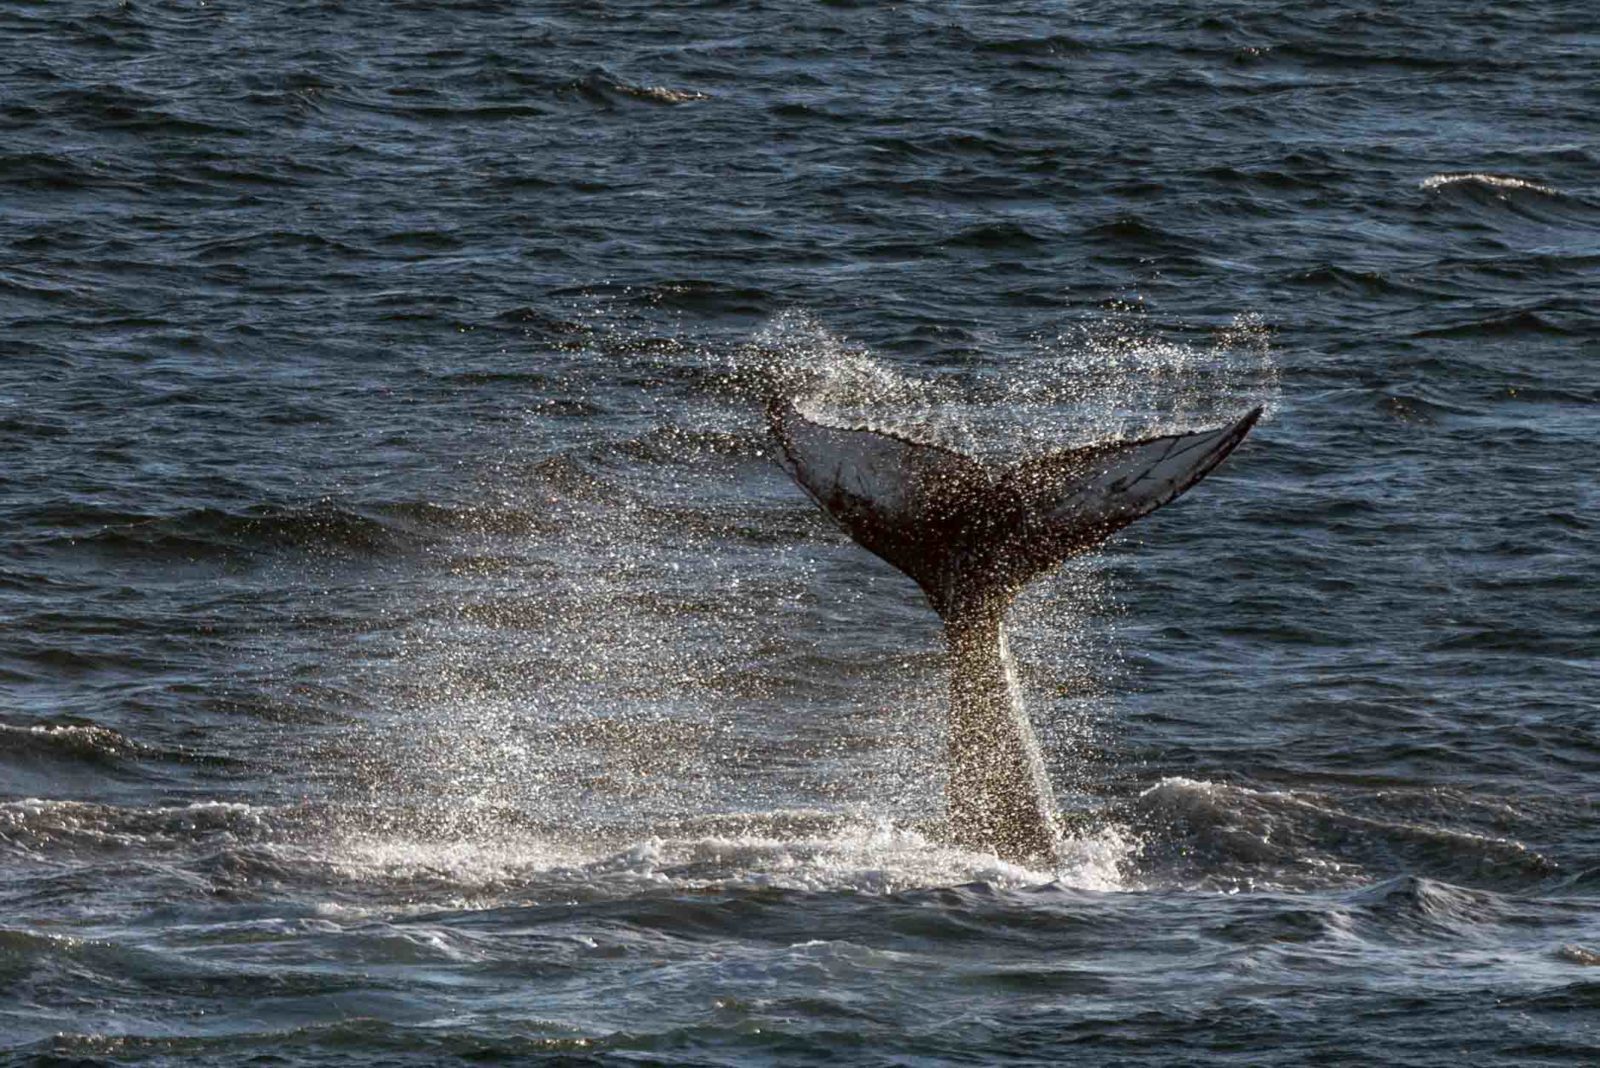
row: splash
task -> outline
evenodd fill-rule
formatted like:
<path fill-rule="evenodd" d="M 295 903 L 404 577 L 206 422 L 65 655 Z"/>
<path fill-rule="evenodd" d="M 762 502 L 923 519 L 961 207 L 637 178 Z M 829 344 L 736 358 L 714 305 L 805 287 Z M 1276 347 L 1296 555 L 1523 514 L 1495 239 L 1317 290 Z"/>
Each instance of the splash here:
<path fill-rule="evenodd" d="M 1036 336 L 1017 352 L 995 354 L 992 365 L 970 371 L 919 374 L 902 371 L 826 330 L 814 317 L 797 311 L 775 318 L 751 344 L 734 352 L 733 379 L 752 402 L 777 394 L 799 396 L 841 422 L 854 422 L 957 448 L 986 459 L 1013 459 L 1019 454 L 1113 438 L 1137 438 L 1229 421 L 1256 405 L 1272 407 L 1279 394 L 1279 375 L 1271 347 L 1272 329 L 1258 314 L 1242 314 L 1197 342 L 1173 341 L 1150 330 L 1133 307 L 1120 307 L 1108 318 L 1076 322 L 1052 334 Z"/>
<path fill-rule="evenodd" d="M 545 898 L 553 896 L 622 897 L 653 887 L 689 891 L 734 887 L 881 894 L 979 881 L 1007 889 L 1056 883 L 1077 889 L 1108 892 L 1123 889 L 1120 868 L 1134 850 L 1133 841 L 1115 828 L 1064 841 L 1058 864 L 1044 869 L 1007 863 L 988 853 L 963 851 L 886 820 L 829 822 L 801 834 L 785 826 L 779 812 L 768 827 L 753 826 L 740 833 L 687 836 L 661 835 L 582 850 L 559 847 L 536 837 L 467 842 L 445 842 L 386 837 L 348 839 L 328 862 L 339 876 L 355 881 L 412 885 L 435 883 L 439 892 L 489 904 L 510 896 Z"/>
<path fill-rule="evenodd" d="M 910 592 L 890 625 L 860 583 L 834 583 L 836 537 L 799 502 L 772 463 L 761 409 L 772 394 L 804 395 L 815 406 L 992 457 L 1192 423 L 1260 401 L 1276 387 L 1265 325 L 1245 317 L 1193 344 L 1155 338 L 1132 316 L 1072 327 L 996 357 L 992 368 L 908 371 L 797 312 L 779 316 L 749 341 L 730 346 L 587 317 L 584 329 L 560 337 L 561 390 L 607 418 L 572 421 L 564 411 L 531 404 L 524 425 L 479 467 L 477 506 L 451 512 L 456 528 L 429 545 L 432 569 L 396 592 L 391 649 L 370 649 L 372 678 L 351 688 L 381 694 L 360 728 L 317 755 L 322 766 L 350 769 L 338 818 L 354 852 L 398 867 L 419 842 L 454 842 L 469 859 L 478 845 L 540 861 L 660 839 L 672 858 L 697 836 L 671 829 L 708 814 L 754 818 L 810 805 L 853 827 L 885 825 L 889 831 L 741 830 L 739 861 L 713 877 L 732 881 L 782 869 L 802 882 L 830 863 L 868 872 L 875 851 L 894 883 L 986 877 L 968 861 L 932 863 L 942 810 L 946 696 L 938 635 Z M 1012 618 L 1019 673 L 1061 800 L 1073 808 L 1090 803 L 1118 660 L 1113 637 L 1117 603 L 1096 560 L 1083 557 L 1028 593 Z M 1125 848 L 1102 835 L 1065 844 L 1066 871 L 1039 876 L 1109 888 Z"/>
<path fill-rule="evenodd" d="M 977 882 L 1008 888 L 1056 884 L 1095 892 L 1123 889 L 1121 870 L 1133 855 L 1137 843 L 1117 828 L 1105 828 L 1066 838 L 1054 867 L 1026 867 L 947 845 L 923 831 L 880 818 L 859 818 L 812 810 L 771 812 L 718 826 L 691 827 L 668 822 L 639 835 L 579 842 L 545 831 L 507 829 L 467 836 L 429 833 L 412 812 L 390 811 L 387 824 L 359 825 L 345 813 L 318 808 L 207 804 L 160 808 L 126 808 L 36 800 L 0 804 L 0 853 L 16 864 L 42 863 L 66 849 L 80 856 L 138 850 L 153 861 L 137 878 L 175 881 L 193 892 L 224 885 L 307 893 L 332 912 L 370 907 L 390 913 L 397 897 L 423 910 L 441 907 L 482 908 L 532 901 L 617 899 L 652 890 L 693 891 L 731 887 L 876 894 Z"/>
<path fill-rule="evenodd" d="M 1273 330 L 1259 315 L 1246 314 L 1186 342 L 1152 332 L 1138 307 L 1122 305 L 1105 318 L 1075 322 L 1053 333 L 1036 335 L 1020 351 L 994 353 L 991 366 L 962 372 L 908 372 L 876 357 L 865 347 L 839 338 L 808 313 L 792 312 L 774 319 L 751 344 L 734 352 L 734 379 L 753 409 L 773 395 L 799 396 L 830 419 L 952 447 L 993 463 L 1097 440 L 1154 436 L 1229 422 L 1254 406 L 1273 407 L 1281 385 L 1271 345 Z M 1044 744 L 1053 780 L 1066 797 L 1086 801 L 1090 786 L 1089 755 L 1104 743 L 1109 698 L 1122 667 L 1113 632 L 1121 610 L 1098 555 L 1069 559 L 1051 579 L 1028 589 L 1011 612 L 1011 628 L 1027 701 Z M 914 758 L 939 764 L 942 736 Z M 926 700 L 916 710 L 927 717 Z"/>
<path fill-rule="evenodd" d="M 866 347 L 851 343 L 830 332 L 820 321 L 804 311 L 791 311 L 775 317 L 749 344 L 733 350 L 728 364 L 737 397 L 758 410 L 773 396 L 804 397 L 808 403 L 844 420 L 865 421 L 877 426 L 911 429 L 930 436 L 962 433 L 959 424 L 949 426 L 944 411 L 957 405 L 962 396 L 952 382 L 905 373 L 874 357 Z"/>

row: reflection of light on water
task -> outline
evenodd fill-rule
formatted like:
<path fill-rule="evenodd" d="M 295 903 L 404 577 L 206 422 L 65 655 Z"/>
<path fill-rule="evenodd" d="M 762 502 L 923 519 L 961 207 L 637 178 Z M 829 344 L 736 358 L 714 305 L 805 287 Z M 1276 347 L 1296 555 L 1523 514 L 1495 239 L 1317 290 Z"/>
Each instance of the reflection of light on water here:
<path fill-rule="evenodd" d="M 655 411 L 609 418 L 610 438 L 595 436 L 593 423 L 530 412 L 527 436 L 482 469 L 484 511 L 434 550 L 433 582 L 410 606 L 385 684 L 390 706 L 362 742 L 367 809 L 390 802 L 404 821 L 369 820 L 378 840 L 541 843 L 567 856 L 649 840 L 699 841 L 666 832 L 683 821 L 719 814 L 752 818 L 810 805 L 863 832 L 751 829 L 732 836 L 740 860 L 715 878 L 749 878 L 791 863 L 799 873 L 834 862 L 938 881 L 977 877 L 971 857 L 930 843 L 941 824 L 946 679 L 936 620 L 899 576 L 845 579 L 824 554 L 861 552 L 838 542 L 772 463 L 761 407 L 773 393 L 800 395 L 840 416 L 954 443 L 988 458 L 1230 417 L 1269 396 L 1275 382 L 1264 327 L 1245 319 L 1199 346 L 1160 341 L 1123 319 L 1072 329 L 974 373 L 907 375 L 798 313 L 780 317 L 748 343 L 729 350 L 595 329 L 568 364 L 569 392 L 618 408 L 619 382 L 636 382 Z M 1094 559 L 1071 561 L 1055 578 L 1035 584 L 1012 611 L 1011 625 L 1031 714 L 1048 752 L 1058 796 L 1070 809 L 1089 803 L 1088 755 L 1097 749 L 1117 656 L 1109 635 L 1118 608 Z M 1117 866 L 1105 832 L 1065 843 L 1062 877 L 1084 887 L 1105 884 Z"/>

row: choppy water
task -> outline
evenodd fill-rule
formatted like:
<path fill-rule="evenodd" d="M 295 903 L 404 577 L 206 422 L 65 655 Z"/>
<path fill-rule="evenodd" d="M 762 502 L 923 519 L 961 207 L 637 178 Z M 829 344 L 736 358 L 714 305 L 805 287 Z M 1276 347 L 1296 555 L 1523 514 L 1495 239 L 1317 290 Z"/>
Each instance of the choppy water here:
<path fill-rule="evenodd" d="M 1593 1063 L 1600 1042 L 1600 835 L 1594 824 L 1600 658 L 1596 404 L 1600 399 L 1600 27 L 1588 2 L 939 4 L 5 2 L 0 7 L 0 1050 L 3 1063 L 435 1064 L 453 1060 L 677 1063 Z M 1035 592 L 1017 613 L 1016 647 L 1073 834 L 1059 871 L 1028 871 L 939 845 L 942 658 L 936 623 L 910 582 L 840 538 L 770 461 L 757 401 L 777 382 L 993 453 L 1271 406 L 1269 421 L 1195 493 Z"/>

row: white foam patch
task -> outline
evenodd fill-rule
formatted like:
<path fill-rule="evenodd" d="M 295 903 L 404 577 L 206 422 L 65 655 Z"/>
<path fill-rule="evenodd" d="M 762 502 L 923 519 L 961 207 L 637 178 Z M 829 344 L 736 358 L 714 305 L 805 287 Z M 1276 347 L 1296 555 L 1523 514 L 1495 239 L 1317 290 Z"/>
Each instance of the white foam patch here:
<path fill-rule="evenodd" d="M 1475 185 L 1498 191 L 1524 191 L 1554 196 L 1559 195 L 1559 191 L 1550 186 L 1517 177 L 1473 172 L 1469 173 L 1443 173 L 1430 176 L 1420 183 L 1420 188 L 1427 192 L 1458 185 Z"/>
<path fill-rule="evenodd" d="M 275 893 L 329 895 L 329 908 L 392 913 L 398 899 L 409 908 L 479 908 L 556 898 L 618 898 L 652 890 L 764 887 L 813 892 L 889 893 L 981 882 L 1003 889 L 1054 883 L 1107 893 L 1125 888 L 1121 869 L 1137 850 L 1138 842 L 1115 827 L 1061 840 L 1055 865 L 1028 867 L 946 844 L 886 820 L 844 822 L 815 827 L 819 814 L 808 811 L 768 813 L 754 829 L 719 833 L 657 834 L 630 842 L 562 841 L 528 833 L 413 839 L 390 831 L 339 830 L 341 815 L 216 802 L 144 810 L 30 799 L 0 804 L 0 842 L 26 851 L 63 840 L 80 846 L 153 849 L 164 855 L 163 870 L 180 870 L 193 860 L 209 871 L 217 848 L 260 864 L 260 887 Z M 810 823 L 798 832 L 776 833 L 761 826 Z M 376 901 L 350 902 L 352 896 Z"/>
<path fill-rule="evenodd" d="M 259 837 L 272 832 L 274 808 L 229 802 L 198 802 L 186 805 L 148 808 L 127 808 L 88 802 L 30 798 L 0 803 L 0 842 L 27 850 L 63 843 L 101 848 L 120 847 L 171 848 L 211 837 L 241 840 Z"/>
<path fill-rule="evenodd" d="M 919 832 L 882 823 L 846 825 L 824 835 L 788 838 L 752 834 L 649 838 L 603 853 L 585 855 L 575 846 L 525 838 L 480 842 L 417 842 L 394 839 L 343 839 L 325 861 L 338 877 L 357 884 L 398 885 L 428 883 L 441 892 L 461 896 L 454 903 L 505 896 L 532 899 L 577 892 L 610 898 L 662 887 L 687 889 L 764 887 L 813 892 L 847 891 L 880 894 L 980 882 L 1007 889 L 1055 882 L 1078 889 L 1108 892 L 1123 889 L 1121 867 L 1136 847 L 1133 841 L 1115 828 L 1063 841 L 1054 867 L 1028 867 L 938 843 Z"/>

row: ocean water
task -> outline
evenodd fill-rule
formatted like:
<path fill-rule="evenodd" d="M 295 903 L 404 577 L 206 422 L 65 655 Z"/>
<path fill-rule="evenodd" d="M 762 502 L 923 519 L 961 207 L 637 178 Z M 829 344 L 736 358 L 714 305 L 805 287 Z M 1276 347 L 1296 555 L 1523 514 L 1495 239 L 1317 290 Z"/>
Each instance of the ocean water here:
<path fill-rule="evenodd" d="M 570 1064 L 1590 1064 L 1600 1057 L 1600 551 L 1600 88 L 1600 25 L 1589 2 L 869 3 L 0 0 L 0 1064 Z M 1013 613 L 1014 647 L 1069 831 L 1057 867 L 1037 871 L 941 844 L 945 662 L 937 622 L 910 581 L 844 539 L 773 463 L 760 406 L 777 390 L 990 456 L 1223 419 L 1265 402 L 1268 420 L 1196 491 L 1035 587 Z"/>

